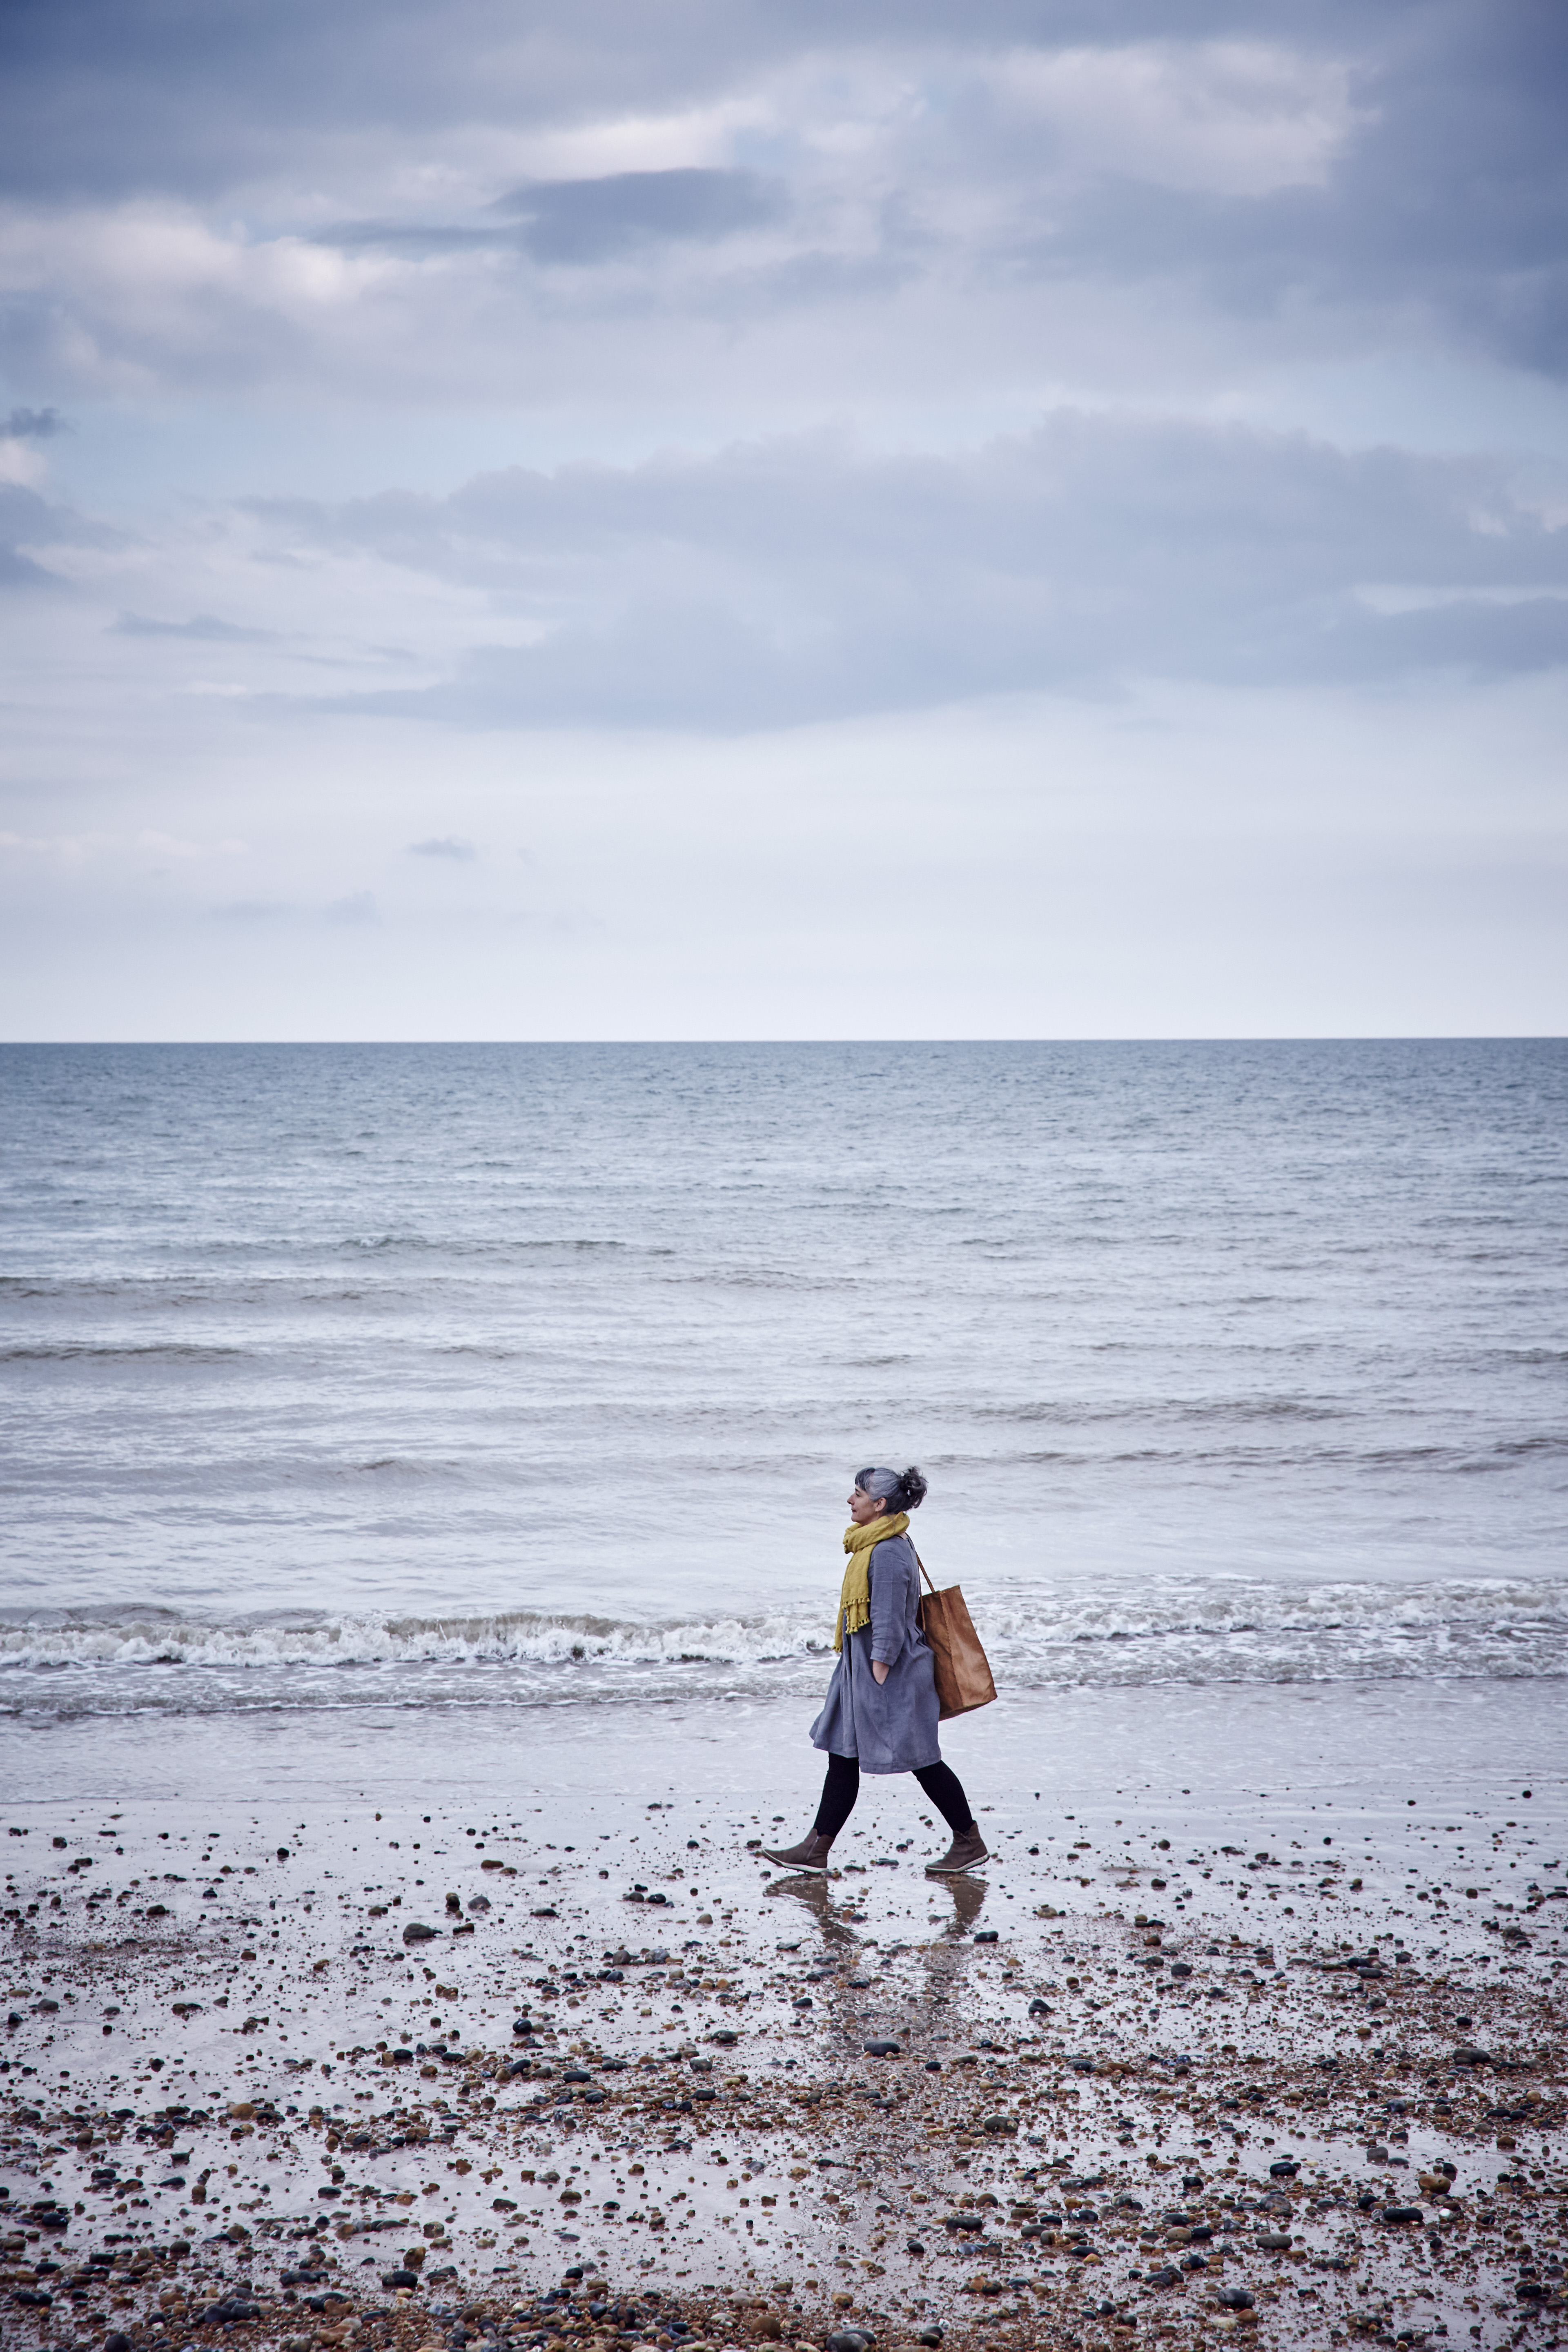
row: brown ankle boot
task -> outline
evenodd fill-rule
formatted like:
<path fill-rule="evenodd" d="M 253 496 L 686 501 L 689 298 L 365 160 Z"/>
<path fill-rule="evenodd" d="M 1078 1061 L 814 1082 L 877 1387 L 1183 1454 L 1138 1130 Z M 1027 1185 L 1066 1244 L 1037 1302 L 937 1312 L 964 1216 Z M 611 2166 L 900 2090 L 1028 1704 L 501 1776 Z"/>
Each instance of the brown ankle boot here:
<path fill-rule="evenodd" d="M 988 1850 L 977 1825 L 973 1823 L 967 1832 L 954 1834 L 948 1852 L 940 1859 L 926 1865 L 926 1874 L 949 1876 L 963 1874 L 979 1868 L 988 1858 Z"/>
<path fill-rule="evenodd" d="M 807 1872 L 822 1874 L 826 1873 L 832 1839 L 813 1832 L 795 1846 L 783 1849 L 763 1849 L 763 1858 L 783 1869 Z"/>

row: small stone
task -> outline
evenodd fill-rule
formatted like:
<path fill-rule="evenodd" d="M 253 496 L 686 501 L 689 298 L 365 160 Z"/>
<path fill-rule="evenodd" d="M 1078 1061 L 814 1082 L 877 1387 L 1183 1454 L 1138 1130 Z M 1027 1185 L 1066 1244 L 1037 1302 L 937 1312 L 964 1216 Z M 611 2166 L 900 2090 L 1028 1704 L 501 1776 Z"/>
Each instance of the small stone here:
<path fill-rule="evenodd" d="M 995 1944 L 998 1940 L 998 1931 L 993 1928 L 978 1930 L 973 1935 L 973 1941 L 977 1944 Z"/>
<path fill-rule="evenodd" d="M 1417 2205 L 1398 2204 L 1384 2207 L 1381 2218 L 1385 2223 L 1395 2224 L 1420 2223 L 1424 2217 L 1422 2208 Z"/>
<path fill-rule="evenodd" d="M 1253 2307 L 1255 2301 L 1253 2291 L 1244 2286 L 1232 2286 L 1220 2289 L 1216 2298 L 1221 2308 L 1235 2311 L 1246 2310 Z"/>
<path fill-rule="evenodd" d="M 1282 2252 L 1289 2249 L 1293 2242 L 1290 2233 L 1275 2230 L 1260 2232 L 1256 2242 L 1262 2250 L 1272 2252 Z"/>
<path fill-rule="evenodd" d="M 879 2057 L 896 2056 L 902 2053 L 900 2044 L 893 2039 L 874 2039 L 864 2045 L 866 2054 Z"/>
<path fill-rule="evenodd" d="M 425 1923 L 416 1921 L 408 1924 L 404 1930 L 402 1941 L 407 1947 L 436 1939 L 439 1932 Z"/>

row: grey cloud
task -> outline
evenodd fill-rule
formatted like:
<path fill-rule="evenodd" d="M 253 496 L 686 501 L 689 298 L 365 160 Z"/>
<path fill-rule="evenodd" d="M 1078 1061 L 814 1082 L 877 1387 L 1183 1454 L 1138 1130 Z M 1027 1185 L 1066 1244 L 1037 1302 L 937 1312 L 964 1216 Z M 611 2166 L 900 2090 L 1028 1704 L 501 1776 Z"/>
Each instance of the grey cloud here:
<path fill-rule="evenodd" d="M 314 241 L 348 251 L 381 248 L 414 257 L 503 251 L 524 254 L 540 264 L 589 265 L 612 260 L 659 242 L 711 242 L 776 218 L 784 209 L 780 193 L 751 172 L 683 168 L 529 184 L 497 200 L 489 210 L 510 217 L 500 225 L 370 221 L 346 223 L 317 233 Z"/>
<path fill-rule="evenodd" d="M 453 835 L 441 837 L 433 837 L 408 844 L 408 854 L 423 857 L 461 862 L 472 861 L 478 853 L 473 842 Z"/>
<path fill-rule="evenodd" d="M 1500 677 L 1568 667 L 1568 593 L 1555 595 L 1519 598 L 1500 604 L 1482 597 L 1446 601 L 1428 609 L 1383 615 L 1373 629 L 1337 625 L 1324 648 L 1323 671 L 1332 677 L 1382 677 L 1419 670 L 1447 669 Z"/>
<path fill-rule="evenodd" d="M 1015 252 L 1026 272 L 1092 273 L 1130 280 L 1177 278 L 1247 317 L 1282 316 L 1306 306 L 1359 310 L 1363 333 L 1374 316 L 1436 326 L 1461 343 L 1549 375 L 1568 373 L 1568 263 L 1563 228 L 1568 215 L 1568 20 L 1560 9 L 1516 0 L 1495 10 L 1436 7 L 1419 27 L 1405 21 L 1381 54 L 1363 55 L 1352 84 L 1361 121 L 1322 186 L 1293 186 L 1243 199 L 1152 186 L 1121 173 L 1064 193 L 1045 232 L 1021 236 Z"/>
<path fill-rule="evenodd" d="M 199 614 L 185 622 L 169 622 L 145 617 L 131 612 L 123 612 L 112 625 L 112 634 L 134 636 L 176 638 L 207 642 L 247 643 L 276 642 L 276 633 L 229 624 L 209 614 Z"/>
<path fill-rule="evenodd" d="M 311 243 L 349 252 L 379 249 L 416 257 L 522 248 L 522 234 L 511 229 L 477 228 L 449 224 L 366 220 L 343 222 L 313 233 Z"/>
<path fill-rule="evenodd" d="M 444 500 L 395 493 L 329 509 L 293 503 L 272 511 L 296 540 L 374 551 L 392 564 L 489 589 L 508 612 L 536 614 L 538 642 L 475 648 L 445 685 L 337 704 L 467 723 L 583 723 L 745 728 L 1046 688 L 1100 693 L 1145 676 L 1250 684 L 1390 677 L 1436 667 L 1493 674 L 1554 667 L 1568 659 L 1568 530 L 1544 521 L 1500 461 L 1348 452 L 1300 436 L 1069 412 L 961 456 L 875 456 L 824 435 L 735 448 L 712 458 L 481 476 Z"/>
<path fill-rule="evenodd" d="M 17 405 L 0 424 L 0 439 L 19 440 L 53 438 L 71 429 L 59 412 L 51 406 L 37 410 Z"/>
<path fill-rule="evenodd" d="M 330 902 L 325 910 L 326 920 L 336 925 L 353 927 L 376 924 L 380 919 L 378 907 L 374 894 L 367 890 L 361 890 Z"/>
<path fill-rule="evenodd" d="M 592 110 L 629 115 L 710 99 L 742 77 L 776 68 L 806 53 L 861 55 L 889 44 L 885 0 L 810 0 L 784 12 L 755 0 L 702 0 L 679 10 L 617 0 L 544 0 L 521 16 L 508 0 L 450 0 L 434 16 L 425 0 L 342 0 L 329 10 L 304 0 L 211 11 L 154 0 L 55 0 L 8 11 L 0 104 L 0 186 L 26 196 L 116 198 L 167 190 L 201 200 L 295 165 L 312 184 L 329 184 L 342 143 L 368 122 L 395 123 L 400 145 L 489 122 L 513 132 L 553 121 L 578 122 Z M 1256 34 L 1255 11 L 1238 0 L 976 0 L 963 12 L 963 38 L 977 50 L 1042 40 L 1068 43 Z M 900 43 L 949 46 L 955 31 L 947 0 L 912 0 L 897 13 Z M 1362 27 L 1365 13 L 1347 0 L 1324 0 L 1314 26 L 1322 40 Z M 1393 25 L 1421 17 L 1418 0 L 1392 0 L 1384 14 Z"/>
<path fill-rule="evenodd" d="M 684 248 L 690 268 L 648 293 L 656 327 L 706 312 L 752 327 L 776 310 L 886 296 L 883 369 L 900 379 L 921 357 L 892 317 L 897 292 L 918 275 L 942 312 L 922 326 L 955 348 L 987 297 L 1055 277 L 1104 289 L 1157 281 L 1191 311 L 1274 321 L 1325 343 L 1434 336 L 1549 374 L 1568 372 L 1568 275 L 1561 228 L 1568 205 L 1568 17 L 1555 0 L 1391 0 L 1374 11 L 1339 0 L 1285 19 L 1238 0 L 1119 0 L 1032 8 L 998 0 L 965 11 L 874 5 L 666 9 L 549 0 L 522 24 L 497 0 L 458 0 L 436 20 L 416 5 L 231 11 L 199 20 L 145 0 L 66 0 L 13 22 L 0 105 L 0 146 L 14 193 L 47 211 L 67 201 L 169 194 L 247 209 L 331 244 L 493 268 L 498 255 L 552 268 Z M 1009 53 L 1203 41 L 1289 44 L 1347 74 L 1358 119 L 1321 184 L 1230 195 L 1152 184 L 1159 173 L 1065 158 L 1051 123 L 1008 117 L 998 62 Z M 201 333 L 133 301 L 113 314 L 95 288 L 17 291 L 0 316 L 0 346 L 28 382 L 68 383 L 87 350 L 176 383 L 368 370 L 416 389 L 456 336 L 469 380 L 584 322 L 505 302 L 468 313 L 436 270 L 375 296 L 376 332 L 334 342 L 331 320 L 200 285 Z M 530 182 L 488 217 L 456 218 L 437 198 L 424 215 L 320 226 L 314 194 L 364 172 L 381 123 L 399 126 L 370 178 L 394 179 L 410 137 L 425 142 L 472 185 L 469 145 L 629 116 L 700 112 L 772 77 L 765 180 L 744 169 L 641 170 Z M 889 87 L 930 85 L 933 101 L 883 135 L 870 160 L 830 159 L 810 120 L 837 60 L 858 72 L 880 58 Z M 702 247 L 767 220 L 795 243 L 714 289 L 702 277 Z M 863 234 L 853 271 L 820 228 L 834 207 Z M 816 99 L 788 96 L 790 75 L 812 64 L 826 74 Z"/>
<path fill-rule="evenodd" d="M 496 207 L 523 218 L 528 249 L 541 261 L 584 263 L 615 257 L 643 242 L 659 239 L 715 239 L 774 218 L 781 206 L 778 194 L 750 172 L 689 168 L 625 173 L 589 179 L 533 184 L 510 193 Z"/>
<path fill-rule="evenodd" d="M 221 922 L 246 927 L 258 927 L 320 919 L 335 927 L 355 928 L 377 925 L 381 915 L 373 892 L 362 890 L 329 902 L 319 909 L 309 909 L 290 900 L 246 898 L 225 902 L 212 908 L 213 916 Z"/>
<path fill-rule="evenodd" d="M 60 584 L 58 578 L 15 547 L 0 543 L 0 588 L 58 588 Z"/>
<path fill-rule="evenodd" d="M 27 545 L 47 544 L 84 535 L 76 521 L 34 492 L 20 486 L 0 484 L 0 587 L 59 590 L 64 584 L 60 578 L 25 551 Z"/>

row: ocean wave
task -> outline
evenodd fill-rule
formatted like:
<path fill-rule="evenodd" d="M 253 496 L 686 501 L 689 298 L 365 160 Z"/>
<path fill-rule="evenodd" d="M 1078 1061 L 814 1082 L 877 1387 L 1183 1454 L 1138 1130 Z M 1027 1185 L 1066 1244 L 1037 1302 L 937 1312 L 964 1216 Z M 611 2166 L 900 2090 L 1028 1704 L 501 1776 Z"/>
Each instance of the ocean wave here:
<path fill-rule="evenodd" d="M 0 1347 L 0 1363 L 12 1362 L 100 1361 L 110 1362 L 161 1360 L 195 1364 L 243 1360 L 254 1351 L 237 1346 L 174 1341 L 117 1344 L 64 1340 Z"/>
<path fill-rule="evenodd" d="M 1016 1691 L 1085 1685 L 1543 1677 L 1568 1675 L 1568 1588 L 1553 1579 L 1438 1580 L 1396 1584 L 1345 1580 L 1295 1587 L 1229 1576 L 1051 1591 L 1019 1585 L 968 1597 L 1001 1684 Z M 819 1601 L 749 1614 L 692 1613 L 646 1622 L 591 1612 L 480 1610 L 425 1614 L 283 1612 L 221 1616 L 150 1604 L 57 1612 L 0 1612 L 0 1677 L 83 1671 L 109 1684 L 118 1672 L 154 1669 L 218 1672 L 229 1683 L 283 1675 L 302 1685 L 353 1670 L 373 1671 L 383 1689 L 400 1671 L 510 1669 L 540 1696 L 640 1694 L 790 1682 L 796 1672 L 820 1676 L 832 1629 Z"/>
<path fill-rule="evenodd" d="M 153 1607 L 19 1621 L 15 1612 L 0 1620 L 0 1671 L 6 1667 L 170 1664 L 229 1668 L 444 1664 L 574 1665 L 590 1659 L 639 1665 L 767 1663 L 827 1647 L 820 1610 L 809 1622 L 785 1617 L 642 1624 L 592 1615 L 482 1612 L 436 1616 L 272 1614 L 258 1618 L 203 1619 Z"/>

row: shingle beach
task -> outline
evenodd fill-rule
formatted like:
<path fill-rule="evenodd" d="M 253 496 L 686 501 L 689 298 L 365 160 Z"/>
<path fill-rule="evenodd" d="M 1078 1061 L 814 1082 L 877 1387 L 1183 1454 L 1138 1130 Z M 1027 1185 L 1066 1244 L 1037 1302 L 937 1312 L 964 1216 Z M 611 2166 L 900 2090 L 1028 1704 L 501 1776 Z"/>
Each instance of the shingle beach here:
<path fill-rule="evenodd" d="M 1564 2317 L 1562 1959 L 1568 1880 L 1531 1796 L 1468 1811 L 1392 1793 L 1384 1809 L 1239 1801 L 1232 1812 L 1152 1791 L 1066 1819 L 1032 1797 L 981 1817 L 996 1855 L 986 1876 L 947 1887 L 921 1875 L 943 1840 L 905 1807 L 897 1835 L 857 1816 L 826 1883 L 771 1874 L 754 1851 L 779 1825 L 727 1797 L 469 1810 L 360 1809 L 32 1806 L 6 1817 L 0 2333 L 6 2347 L 342 2347 L 828 2345 L 1164 2345 L 1237 2335 L 1263 2344 L 1557 2344 Z"/>

